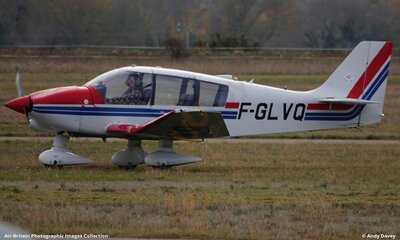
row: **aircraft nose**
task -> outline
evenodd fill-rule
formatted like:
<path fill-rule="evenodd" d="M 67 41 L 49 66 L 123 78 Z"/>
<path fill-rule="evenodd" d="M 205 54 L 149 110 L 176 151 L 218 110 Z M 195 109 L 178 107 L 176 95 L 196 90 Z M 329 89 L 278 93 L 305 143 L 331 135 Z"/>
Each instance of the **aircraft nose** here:
<path fill-rule="evenodd" d="M 17 112 L 24 114 L 26 110 L 26 109 L 31 107 L 31 100 L 29 95 L 25 96 L 24 96 L 13 99 L 9 101 L 5 104 L 5 106 Z"/>
<path fill-rule="evenodd" d="M 98 103 L 101 101 L 97 98 L 93 98 L 93 94 L 91 92 L 96 91 L 90 89 L 86 87 L 71 86 L 69 87 L 63 87 L 45 90 L 37 92 L 32 93 L 29 95 L 13 99 L 6 103 L 5 106 L 17 112 L 25 114 L 26 110 L 31 111 L 34 105 L 47 104 L 55 105 L 53 104 L 73 104 L 82 105 Z"/>
<path fill-rule="evenodd" d="M 33 104 L 37 105 L 42 104 L 52 104 L 50 105 L 59 104 L 76 104 L 80 105 L 93 104 L 92 97 L 88 88 L 86 87 L 70 86 L 68 87 L 63 87 L 45 90 L 37 92 L 31 94 Z"/>

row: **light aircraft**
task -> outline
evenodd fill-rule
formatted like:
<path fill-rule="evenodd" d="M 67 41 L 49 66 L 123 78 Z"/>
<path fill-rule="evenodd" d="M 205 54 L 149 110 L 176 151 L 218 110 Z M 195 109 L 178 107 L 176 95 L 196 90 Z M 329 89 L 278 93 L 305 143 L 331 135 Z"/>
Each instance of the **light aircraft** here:
<path fill-rule="evenodd" d="M 19 97 L 6 103 L 7 107 L 27 116 L 29 127 L 36 130 L 56 133 L 52 148 L 39 154 L 39 161 L 46 166 L 60 166 L 90 164 L 90 160 L 72 153 L 67 147 L 69 137 L 128 138 L 128 148 L 113 155 L 112 163 L 121 167 L 132 168 L 142 164 L 158 167 L 167 167 L 199 162 L 200 158 L 176 153 L 173 149 L 173 140 L 237 137 L 278 133 L 357 127 L 380 122 L 383 116 L 384 99 L 392 50 L 392 42 L 382 42 L 364 41 L 359 44 L 319 88 L 308 91 L 294 91 L 256 84 L 252 82 L 236 81 L 229 75 L 216 76 L 159 67 L 148 67 L 132 66 L 115 69 L 100 75 L 82 86 L 73 86 L 50 89 L 24 95 L 18 72 L 16 82 Z M 145 153 L 141 146 L 141 140 L 159 140 L 159 149 L 152 153 Z"/>

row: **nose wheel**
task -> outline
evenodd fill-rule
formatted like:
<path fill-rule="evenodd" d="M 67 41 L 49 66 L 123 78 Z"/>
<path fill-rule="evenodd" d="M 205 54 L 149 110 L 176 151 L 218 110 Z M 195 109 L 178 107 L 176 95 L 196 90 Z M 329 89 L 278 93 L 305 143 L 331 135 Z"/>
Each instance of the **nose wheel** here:
<path fill-rule="evenodd" d="M 53 147 L 50 149 L 43 152 L 39 155 L 39 160 L 44 166 L 51 167 L 76 166 L 77 165 L 87 165 L 92 163 L 92 161 L 80 156 L 73 153 L 67 148 L 69 141 L 69 136 L 61 134 L 57 134 L 54 138 L 53 143 Z"/>

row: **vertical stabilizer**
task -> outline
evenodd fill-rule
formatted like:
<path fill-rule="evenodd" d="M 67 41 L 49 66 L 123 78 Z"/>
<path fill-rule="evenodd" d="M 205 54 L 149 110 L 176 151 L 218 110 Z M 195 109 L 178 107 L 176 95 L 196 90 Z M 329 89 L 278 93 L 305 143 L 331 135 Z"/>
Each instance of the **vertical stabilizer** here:
<path fill-rule="evenodd" d="M 345 99 L 356 99 L 377 102 L 374 104 L 357 104 L 353 110 L 354 114 L 350 116 L 358 117 L 359 121 L 359 125 L 378 123 L 383 115 L 383 107 L 390 62 L 391 60 L 393 44 L 390 42 L 380 42 L 364 41 L 357 45 L 356 47 L 332 74 L 324 84 L 315 90 L 315 95 L 320 98 Z"/>

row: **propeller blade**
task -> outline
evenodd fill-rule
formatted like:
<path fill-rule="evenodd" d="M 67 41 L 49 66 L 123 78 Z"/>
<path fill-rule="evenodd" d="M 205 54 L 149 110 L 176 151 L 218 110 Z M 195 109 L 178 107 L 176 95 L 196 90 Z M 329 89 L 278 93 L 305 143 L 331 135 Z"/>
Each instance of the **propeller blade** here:
<path fill-rule="evenodd" d="M 19 71 L 19 69 L 17 69 L 16 78 L 16 86 L 19 98 L 20 97 L 26 95 L 24 94 L 24 90 L 21 83 L 21 79 Z"/>

